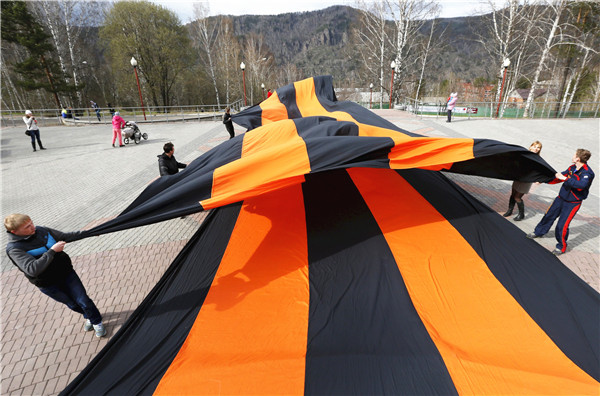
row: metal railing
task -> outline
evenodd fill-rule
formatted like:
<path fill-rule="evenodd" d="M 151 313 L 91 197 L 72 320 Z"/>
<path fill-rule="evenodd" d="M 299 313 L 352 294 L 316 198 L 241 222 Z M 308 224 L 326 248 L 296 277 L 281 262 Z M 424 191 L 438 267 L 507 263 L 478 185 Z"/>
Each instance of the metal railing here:
<path fill-rule="evenodd" d="M 241 99 L 232 103 L 219 106 L 215 105 L 156 106 L 150 106 L 143 109 L 139 107 L 115 107 L 114 110 L 119 112 L 126 121 L 134 121 L 138 123 L 173 122 L 199 122 L 205 120 L 219 121 L 226 107 L 230 107 L 234 113 L 241 110 L 243 103 Z M 93 124 L 110 124 L 112 120 L 111 108 L 99 108 L 100 118 L 98 118 L 95 110 L 91 108 L 69 108 L 67 118 L 62 118 L 62 109 L 30 109 L 41 127 L 62 125 L 81 126 Z M 24 126 L 23 119 L 26 109 L 0 110 L 0 126 L 7 127 Z"/>
<path fill-rule="evenodd" d="M 561 110 L 561 102 L 533 102 L 529 110 L 528 119 L 574 118 L 596 118 L 600 116 L 600 102 L 572 102 L 567 111 Z M 452 116 L 462 118 L 499 118 L 514 119 L 523 118 L 525 107 L 525 103 L 509 103 L 503 108 L 498 109 L 498 102 L 458 102 L 454 108 Z M 417 115 L 443 117 L 447 116 L 446 105 L 442 103 L 422 103 L 412 99 L 406 98 L 405 103 L 401 105 L 396 105 L 395 108 L 405 110 Z"/>

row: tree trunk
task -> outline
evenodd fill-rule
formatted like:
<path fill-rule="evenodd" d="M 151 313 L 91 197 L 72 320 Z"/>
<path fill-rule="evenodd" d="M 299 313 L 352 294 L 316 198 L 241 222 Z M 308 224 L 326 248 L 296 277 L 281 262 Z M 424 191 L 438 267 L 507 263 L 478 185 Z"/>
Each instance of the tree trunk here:
<path fill-rule="evenodd" d="M 583 74 L 583 72 L 586 66 L 587 60 L 589 54 L 589 50 L 586 50 L 586 52 L 582 61 L 581 67 L 581 71 L 578 74 L 572 89 L 571 88 L 571 93 L 563 111 L 563 118 L 565 118 L 570 108 L 572 102 L 577 90 L 577 88 Z"/>
<path fill-rule="evenodd" d="M 535 92 L 538 84 L 540 74 L 544 67 L 546 59 L 550 50 L 561 16 L 566 4 L 566 0 L 559 0 L 558 4 L 556 8 L 556 15 L 550 32 L 548 36 L 537 67 L 535 72 L 534 77 L 531 88 L 531 92 Z M 529 94 L 524 111 L 523 118 L 527 118 L 529 114 L 529 110 L 533 101 L 533 95 Z"/>

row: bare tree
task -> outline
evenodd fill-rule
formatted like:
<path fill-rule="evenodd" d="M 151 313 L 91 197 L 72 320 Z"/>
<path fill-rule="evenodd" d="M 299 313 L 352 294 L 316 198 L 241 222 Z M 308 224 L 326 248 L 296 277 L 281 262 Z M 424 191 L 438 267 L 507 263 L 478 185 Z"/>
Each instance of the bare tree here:
<path fill-rule="evenodd" d="M 415 95 L 415 101 L 418 101 L 420 93 L 428 58 L 433 46 L 436 46 L 436 42 L 438 48 L 445 31 L 437 32 L 435 28 L 437 16 L 439 15 L 440 9 L 438 6 L 434 13 L 434 17 L 431 22 L 430 33 L 428 37 L 421 53 L 422 65 L 417 87 Z"/>
<path fill-rule="evenodd" d="M 550 6 L 554 14 L 553 20 L 545 42 L 542 48 L 542 52 L 535 72 L 530 91 L 530 95 L 528 96 L 524 110 L 523 117 L 527 119 L 534 97 L 534 93 L 538 85 L 540 75 L 545 66 L 546 61 L 551 48 L 553 47 L 556 35 L 562 15 L 568 4 L 568 0 L 555 0 Z"/>
<path fill-rule="evenodd" d="M 217 41 L 217 49 L 216 53 L 217 67 L 218 74 L 222 77 L 225 93 L 225 102 L 229 104 L 232 96 L 235 91 L 238 96 L 241 91 L 233 88 L 237 86 L 231 84 L 232 78 L 238 74 L 237 62 L 240 57 L 240 47 L 236 38 L 233 32 L 233 26 L 230 18 L 222 17 L 218 17 L 221 19 L 218 24 L 219 30 Z"/>
<path fill-rule="evenodd" d="M 207 2 L 194 2 L 193 7 L 195 20 L 192 25 L 193 29 L 193 36 L 196 40 L 197 45 L 203 56 L 201 57 L 209 74 L 215 93 L 215 97 L 218 107 L 220 107 L 220 100 L 217 79 L 216 62 L 214 58 L 214 54 L 219 35 L 219 23 L 209 23 L 209 6 Z M 220 18 L 216 20 L 220 22 Z"/>
<path fill-rule="evenodd" d="M 382 108 L 383 95 L 384 89 L 384 76 L 390 62 L 389 55 L 392 46 L 390 40 L 390 25 L 387 19 L 387 11 L 386 4 L 382 1 L 365 2 L 364 0 L 360 0 L 357 4 L 357 8 L 361 11 L 361 25 L 353 32 L 357 42 L 357 52 L 362 59 L 362 63 L 367 71 L 367 81 L 379 81 L 376 85 L 379 91 L 379 107 Z"/>
<path fill-rule="evenodd" d="M 408 77 L 413 72 L 413 68 L 418 58 L 415 48 L 416 48 L 415 42 L 419 37 L 419 31 L 427 20 L 433 16 L 438 8 L 437 2 L 433 0 L 422 1 L 420 0 L 384 0 L 395 27 L 394 48 L 395 75 L 394 83 L 396 87 L 402 88 Z M 399 97 L 402 89 L 394 89 L 394 97 Z"/>
<path fill-rule="evenodd" d="M 271 78 L 271 70 L 273 69 L 274 59 L 263 39 L 262 35 L 250 34 L 245 39 L 242 52 L 243 60 L 246 65 L 246 77 L 247 88 L 249 92 L 250 99 L 250 103 L 254 104 L 254 95 L 255 91 L 259 91 L 261 83 Z"/>
<path fill-rule="evenodd" d="M 74 85 L 80 88 L 82 84 L 81 70 L 83 66 L 85 45 L 81 42 L 91 26 L 96 26 L 102 17 L 105 6 L 105 2 L 91 1 L 49 0 L 42 0 L 29 3 L 36 16 L 42 20 L 50 33 L 56 49 L 59 64 L 63 74 L 70 77 Z M 78 105 L 82 107 L 83 103 L 82 93 L 81 89 L 77 89 L 76 93 Z"/>

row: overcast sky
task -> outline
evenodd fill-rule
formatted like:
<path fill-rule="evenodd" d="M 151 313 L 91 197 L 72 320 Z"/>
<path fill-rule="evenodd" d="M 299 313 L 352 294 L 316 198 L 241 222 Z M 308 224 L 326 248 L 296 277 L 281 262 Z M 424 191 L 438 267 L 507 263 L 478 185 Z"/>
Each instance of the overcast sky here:
<path fill-rule="evenodd" d="M 262 15 L 271 15 L 291 12 L 312 11 L 326 8 L 332 5 L 344 5 L 355 6 L 356 2 L 353 0 L 298 0 L 294 1 L 284 0 L 205 0 L 201 2 L 208 2 L 211 15 L 243 15 L 247 14 Z M 441 17 L 446 17 L 469 16 L 480 13 L 486 10 L 487 0 L 437 0 L 442 6 L 442 12 Z M 160 4 L 176 13 L 184 24 L 193 19 L 193 0 L 151 0 L 155 3 Z"/>

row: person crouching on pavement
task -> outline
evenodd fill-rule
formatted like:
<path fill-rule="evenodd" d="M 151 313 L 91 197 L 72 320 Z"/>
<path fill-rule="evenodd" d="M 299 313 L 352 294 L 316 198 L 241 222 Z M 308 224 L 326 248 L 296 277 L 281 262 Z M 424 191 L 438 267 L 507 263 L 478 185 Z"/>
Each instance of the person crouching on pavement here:
<path fill-rule="evenodd" d="M 80 232 L 65 233 L 46 227 L 36 227 L 28 215 L 20 214 L 11 214 L 4 219 L 4 225 L 9 235 L 6 250 L 7 255 L 12 262 L 25 276 L 32 283 L 42 292 L 54 300 L 64 304 L 70 309 L 83 315 L 85 319 L 84 326 L 85 331 L 95 330 L 96 337 L 104 337 L 107 332 L 102 322 L 102 316 L 94 303 L 87 294 L 86 290 L 77 274 L 73 268 L 71 260 L 67 253 L 63 251 L 66 243 L 76 238 Z"/>
<path fill-rule="evenodd" d="M 570 223 L 580 208 L 582 203 L 588 196 L 591 185 L 595 176 L 594 173 L 587 163 L 591 155 L 590 151 L 583 149 L 577 149 L 572 159 L 572 165 L 566 170 L 561 173 L 556 173 L 555 179 L 548 184 L 563 183 L 558 195 L 535 228 L 534 232 L 527 235 L 531 239 L 540 237 L 546 234 L 550 229 L 557 217 L 558 221 L 555 231 L 555 236 L 557 244 L 553 254 L 560 255 L 566 251 Z"/>
<path fill-rule="evenodd" d="M 184 168 L 187 166 L 186 164 L 177 162 L 174 156 L 174 151 L 175 151 L 173 143 L 169 142 L 163 146 L 163 154 L 157 156 L 158 160 L 159 170 L 160 176 L 173 175 L 179 172 L 179 168 Z"/>
<path fill-rule="evenodd" d="M 112 146 L 115 147 L 115 143 L 117 136 L 119 143 L 119 147 L 124 147 L 123 143 L 122 142 L 122 134 L 121 130 L 125 125 L 126 124 L 125 120 L 121 117 L 119 112 L 118 111 L 114 113 L 114 115 L 112 119 L 113 131 L 113 135 Z"/>

